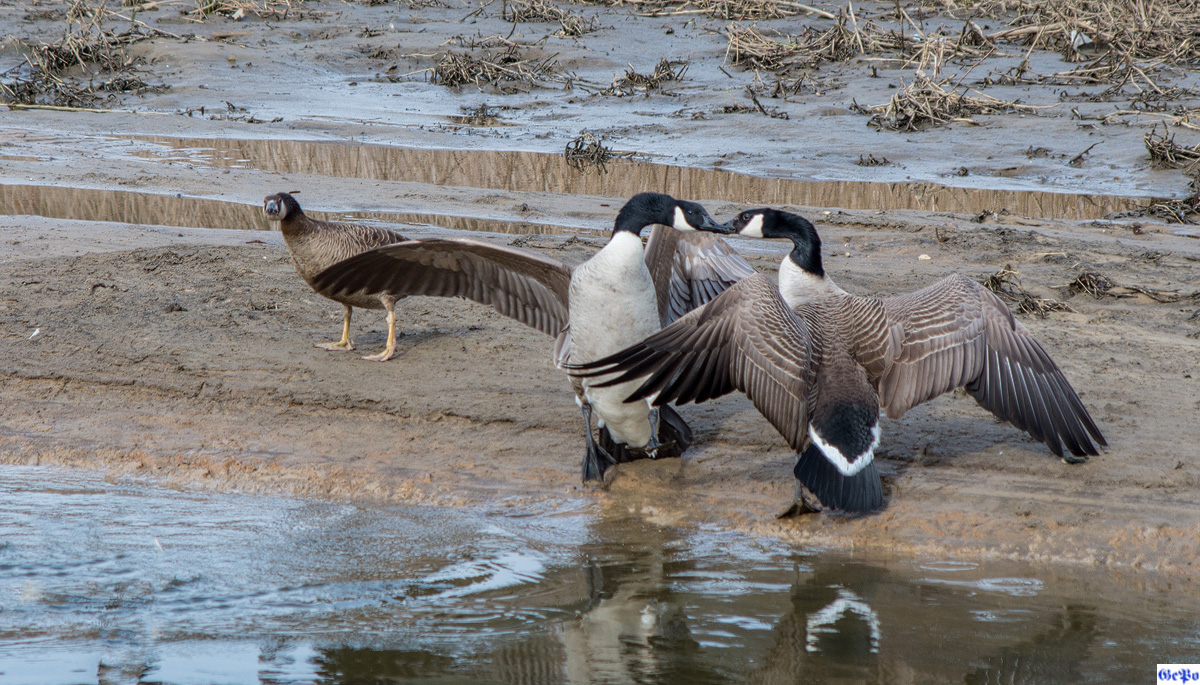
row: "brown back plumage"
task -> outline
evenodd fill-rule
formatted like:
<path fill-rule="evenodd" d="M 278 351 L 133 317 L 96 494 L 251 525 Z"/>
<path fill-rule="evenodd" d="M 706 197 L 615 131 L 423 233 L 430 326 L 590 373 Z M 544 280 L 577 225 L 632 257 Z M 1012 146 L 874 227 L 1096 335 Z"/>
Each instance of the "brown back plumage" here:
<path fill-rule="evenodd" d="M 264 199 L 265 208 L 274 200 L 280 209 L 273 214 L 267 209 L 268 218 L 277 218 L 287 247 L 297 270 L 306 283 L 312 286 L 314 277 L 325 269 L 339 262 L 371 249 L 405 240 L 404 236 L 388 229 L 364 224 L 315 220 L 305 215 L 295 198 L 287 193 L 279 193 Z"/>

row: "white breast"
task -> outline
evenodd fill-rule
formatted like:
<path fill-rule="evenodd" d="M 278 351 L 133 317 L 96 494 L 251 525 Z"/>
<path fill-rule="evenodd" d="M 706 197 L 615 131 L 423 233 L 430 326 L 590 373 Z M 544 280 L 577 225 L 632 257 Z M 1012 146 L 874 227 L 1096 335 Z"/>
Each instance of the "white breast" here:
<path fill-rule="evenodd" d="M 569 292 L 570 323 L 572 332 L 572 363 L 586 362 L 617 351 L 657 331 L 659 326 L 656 296 L 652 280 L 644 261 L 644 251 L 639 237 L 627 231 L 619 231 L 598 254 L 574 269 Z"/>
<path fill-rule="evenodd" d="M 815 275 L 801 268 L 793 262 L 789 255 L 784 258 L 780 266 L 778 283 L 780 292 L 788 306 L 793 309 L 799 305 L 811 302 L 821 297 L 842 293 L 843 290 L 826 277 Z"/>
<path fill-rule="evenodd" d="M 569 303 L 572 344 L 571 363 L 582 363 L 615 353 L 659 330 L 657 302 L 652 280 L 644 261 L 644 251 L 639 237 L 627 231 L 620 231 L 610 240 L 609 244 L 589 260 L 574 269 L 569 292 Z M 647 403 L 642 402 L 627 404 L 622 401 L 641 384 L 638 380 L 607 388 L 595 388 L 595 384 L 606 380 L 607 376 L 583 380 L 585 395 L 603 424 L 607 426 L 616 440 L 637 447 L 645 445 L 651 437 Z"/>

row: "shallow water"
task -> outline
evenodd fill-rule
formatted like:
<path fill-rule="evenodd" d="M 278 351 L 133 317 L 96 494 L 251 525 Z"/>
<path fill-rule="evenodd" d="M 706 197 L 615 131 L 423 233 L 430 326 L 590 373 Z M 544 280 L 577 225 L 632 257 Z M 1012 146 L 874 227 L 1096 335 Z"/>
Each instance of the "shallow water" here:
<path fill-rule="evenodd" d="M 707 529 L 660 527 L 626 511 L 595 512 L 572 503 L 519 515 L 419 507 L 373 507 L 272 497 L 186 493 L 139 484 L 107 484 L 97 474 L 36 467 L 5 467 L 0 490 L 0 683 L 239 683 L 462 682 L 965 682 L 1145 682 L 1158 663 L 1186 662 L 1200 650 L 1200 622 L 1194 605 L 1163 594 L 1116 592 L 1104 577 L 1068 569 L 937 560 L 880 562 L 792 549 L 777 542 Z"/>

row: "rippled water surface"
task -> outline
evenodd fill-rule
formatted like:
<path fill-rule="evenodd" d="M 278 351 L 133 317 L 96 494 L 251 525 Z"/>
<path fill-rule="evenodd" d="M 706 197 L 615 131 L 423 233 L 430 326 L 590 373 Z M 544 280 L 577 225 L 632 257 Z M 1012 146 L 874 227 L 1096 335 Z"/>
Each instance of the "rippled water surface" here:
<path fill-rule="evenodd" d="M 966 683 L 1147 682 L 1157 663 L 1192 662 L 1200 650 L 1200 620 L 1194 603 L 1160 593 L 1134 594 L 1072 571 L 930 559 L 882 563 L 792 549 L 777 542 L 706 529 L 661 527 L 633 515 L 570 508 L 513 514 L 420 507 L 372 507 L 257 496 L 183 493 L 144 485 L 105 483 L 97 474 L 33 467 L 3 467 L 0 499 L 0 683 L 44 683 L 681 682 L 961 682 Z"/>

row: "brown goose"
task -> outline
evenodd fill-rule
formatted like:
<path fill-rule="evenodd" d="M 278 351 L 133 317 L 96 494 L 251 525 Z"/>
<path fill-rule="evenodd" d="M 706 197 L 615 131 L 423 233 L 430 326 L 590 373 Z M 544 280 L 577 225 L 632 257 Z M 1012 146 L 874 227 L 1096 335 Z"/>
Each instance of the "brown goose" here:
<path fill-rule="evenodd" d="M 748 279 L 647 340 L 624 351 L 582 366 L 589 373 L 626 372 L 616 380 L 651 375 L 629 398 L 652 397 L 654 402 L 701 401 L 740 389 L 800 454 L 793 473 L 830 510 L 863 511 L 882 507 L 883 497 L 871 456 L 879 435 L 871 407 L 881 408 L 896 419 L 912 407 L 958 387 L 965 387 L 980 405 L 1045 443 L 1053 453 L 1070 462 L 1083 461 L 1107 443 L 1070 384 L 1042 347 L 996 296 L 967 278 L 956 275 L 919 291 L 889 298 L 855 297 L 844 292 L 825 275 L 820 258 L 820 241 L 811 223 L 796 215 L 771 209 L 755 209 L 741 213 L 731 224 L 742 236 L 791 239 L 794 248 L 781 264 L 778 289 Z M 803 512 L 807 504 L 799 491 L 796 507 Z"/>
<path fill-rule="evenodd" d="M 717 227 L 700 205 L 655 193 L 645 193 L 632 197 L 619 212 L 609 243 L 589 260 L 574 268 L 532 252 L 466 238 L 414 240 L 374 249 L 329 268 L 312 281 L 318 292 L 333 298 L 383 293 L 396 298 L 412 295 L 457 296 L 492 306 L 501 313 L 556 337 L 555 363 L 588 361 L 636 342 L 755 271 L 715 234 L 696 232 L 700 227 Z M 613 464 L 638 458 L 678 455 L 691 440 L 690 429 L 672 408 L 652 409 L 647 403 L 627 404 L 622 401 L 636 385 L 623 390 L 595 389 L 590 381 L 572 381 L 585 420 L 587 448 L 583 464 L 583 480 L 600 480 Z M 644 251 L 639 236 L 645 226 L 657 224 Z M 591 429 L 591 412 L 597 413 L 601 437 L 598 445 Z"/>
<path fill-rule="evenodd" d="M 279 221 L 281 232 L 298 273 L 314 290 L 343 305 L 345 312 L 341 339 L 336 342 L 317 344 L 316 347 L 328 350 L 354 350 L 349 331 L 353 307 L 372 309 L 385 309 L 387 313 L 388 335 L 385 349 L 380 353 L 362 357 L 372 361 L 386 361 L 394 355 L 396 334 L 394 305 L 399 298 L 386 293 L 337 296 L 321 293 L 314 285 L 314 277 L 326 268 L 364 251 L 405 240 L 404 236 L 388 229 L 360 224 L 314 220 L 305 215 L 295 198 L 287 193 L 279 193 L 264 198 L 264 213 L 268 219 Z"/>

